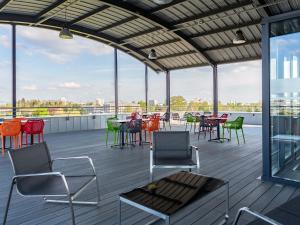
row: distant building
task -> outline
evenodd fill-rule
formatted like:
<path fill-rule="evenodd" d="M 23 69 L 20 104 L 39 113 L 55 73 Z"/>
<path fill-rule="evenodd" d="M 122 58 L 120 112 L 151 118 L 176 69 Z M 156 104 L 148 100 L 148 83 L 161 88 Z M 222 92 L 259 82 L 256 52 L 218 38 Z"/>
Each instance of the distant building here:
<path fill-rule="evenodd" d="M 149 102 L 149 106 L 154 106 L 158 104 L 158 101 L 156 100 L 150 99 Z"/>
<path fill-rule="evenodd" d="M 101 106 L 105 105 L 104 104 L 104 99 L 100 98 L 97 98 L 96 101 L 96 105 Z"/>

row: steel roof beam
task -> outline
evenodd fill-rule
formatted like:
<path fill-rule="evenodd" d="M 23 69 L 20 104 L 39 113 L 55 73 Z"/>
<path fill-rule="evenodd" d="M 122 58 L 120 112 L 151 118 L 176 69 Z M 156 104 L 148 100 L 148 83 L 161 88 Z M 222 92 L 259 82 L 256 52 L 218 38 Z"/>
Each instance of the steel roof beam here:
<path fill-rule="evenodd" d="M 175 43 L 181 41 L 181 39 L 177 38 L 175 39 L 165 41 L 161 42 L 160 42 L 153 44 L 148 45 L 140 47 L 139 49 L 143 49 L 142 50 L 158 47 L 164 45 Z"/>
<path fill-rule="evenodd" d="M 272 13 L 269 7 L 267 5 L 266 7 L 259 9 L 258 10 L 262 12 L 265 16 L 269 17 L 272 16 Z M 265 0 L 254 0 L 256 4 L 257 2 L 258 4 L 256 5 L 260 6 L 261 5 L 265 5 L 267 4 Z"/>
<path fill-rule="evenodd" d="M 46 16 L 46 14 L 47 14 L 52 11 L 59 7 L 60 6 L 68 1 L 69 0 L 57 0 L 57 1 L 47 7 L 36 15 L 36 20 L 38 21 L 42 18 Z"/>
<path fill-rule="evenodd" d="M 172 54 L 162 56 L 158 56 L 158 60 L 167 59 L 177 57 L 184 56 L 192 54 L 196 54 L 197 52 L 194 50 L 190 50 L 192 51 L 188 51 Z"/>
<path fill-rule="evenodd" d="M 1 2 L 0 5 L 0 12 L 4 10 L 5 8 L 12 0 L 5 0 Z"/>
<path fill-rule="evenodd" d="M 241 29 L 241 28 L 255 25 L 259 25 L 261 22 L 261 20 L 254 20 L 252 21 L 240 24 L 235 25 L 227 26 L 223 28 L 215 29 L 208 31 L 204 31 L 206 32 L 199 33 L 192 35 L 188 36 L 191 38 L 198 38 L 204 36 L 206 36 L 218 33 L 223 32 L 229 31 L 237 29 Z"/>
<path fill-rule="evenodd" d="M 172 25 L 172 26 L 176 26 L 187 23 L 194 22 L 194 21 L 203 19 L 207 17 L 214 16 L 217 14 L 224 13 L 228 11 L 231 11 L 240 8 L 250 5 L 253 5 L 253 1 L 251 0 L 245 0 L 247 1 L 240 2 L 219 8 L 218 9 L 210 10 L 209 12 L 205 13 L 201 13 L 197 15 L 179 20 L 174 22 Z"/>
<path fill-rule="evenodd" d="M 147 21 L 155 26 L 167 31 L 172 29 L 173 27 L 167 22 L 156 16 L 152 14 L 150 14 L 146 11 L 126 2 L 121 1 L 109 0 L 101 0 L 102 3 L 108 5 L 112 7 L 118 8 L 121 10 L 137 16 Z M 184 42 L 194 49 L 201 57 L 211 65 L 213 66 L 215 63 L 207 54 L 203 52 L 201 47 L 182 32 L 180 31 L 172 31 L 172 34 L 179 38 Z"/>
<path fill-rule="evenodd" d="M 68 23 L 70 25 L 72 25 L 86 19 L 107 9 L 111 7 L 105 5 L 103 6 L 101 6 L 81 16 L 80 16 L 77 18 Z"/>
<path fill-rule="evenodd" d="M 125 19 L 111 24 L 101 28 L 96 31 L 100 32 L 104 32 L 103 31 L 111 29 L 124 24 L 132 21 L 139 18 L 140 17 L 134 16 L 130 16 L 132 17 L 129 17 Z"/>
<path fill-rule="evenodd" d="M 175 0 L 170 3 L 158 6 L 148 12 L 151 13 L 155 13 L 159 11 L 161 11 L 165 9 L 167 9 L 171 7 L 173 7 L 177 5 L 186 1 L 187 0 Z"/>
<path fill-rule="evenodd" d="M 222 45 L 214 47 L 209 47 L 204 49 L 205 51 L 209 51 L 220 50 L 228 48 L 237 47 L 244 46 L 252 44 L 259 44 L 261 43 L 261 39 L 256 39 L 258 40 L 247 40 L 245 43 L 241 44 L 232 44 L 234 43 Z"/>

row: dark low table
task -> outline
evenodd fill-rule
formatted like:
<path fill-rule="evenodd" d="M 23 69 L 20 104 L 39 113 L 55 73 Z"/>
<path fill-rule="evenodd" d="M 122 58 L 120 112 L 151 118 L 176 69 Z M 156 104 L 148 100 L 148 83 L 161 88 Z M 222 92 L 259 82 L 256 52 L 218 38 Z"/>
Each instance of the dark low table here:
<path fill-rule="evenodd" d="M 119 195 L 118 220 L 118 224 L 121 224 L 121 202 L 125 203 L 147 212 L 164 220 L 167 225 L 170 225 L 170 217 L 176 213 L 179 210 L 186 207 L 192 203 L 202 199 L 205 196 L 213 192 L 222 187 L 226 187 L 226 200 L 225 223 L 228 219 L 229 201 L 229 183 L 220 179 L 215 178 L 184 171 L 182 171 L 169 176 L 153 182 L 147 185 Z"/>

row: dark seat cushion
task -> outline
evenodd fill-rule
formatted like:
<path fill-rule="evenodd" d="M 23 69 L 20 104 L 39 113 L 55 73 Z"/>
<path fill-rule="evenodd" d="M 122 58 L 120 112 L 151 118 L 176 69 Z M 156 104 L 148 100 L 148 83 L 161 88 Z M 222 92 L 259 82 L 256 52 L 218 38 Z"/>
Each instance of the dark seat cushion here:
<path fill-rule="evenodd" d="M 171 166 L 176 165 L 196 165 L 196 163 L 191 159 L 185 158 L 187 159 L 172 159 L 164 158 L 162 159 L 156 159 L 155 161 L 155 165 L 167 165 Z"/>
<path fill-rule="evenodd" d="M 66 191 L 64 183 L 62 181 L 61 177 L 57 176 L 46 176 L 42 177 L 31 177 L 19 179 L 17 180 L 17 184 L 19 192 L 24 195 L 47 195 L 66 194 Z M 73 195 L 85 185 L 89 182 L 95 177 L 93 176 L 81 176 L 83 177 L 75 176 L 66 176 L 66 179 L 71 195 Z"/>
<path fill-rule="evenodd" d="M 294 198 L 274 209 L 267 213 L 266 216 L 284 225 L 299 225 L 300 223 L 300 196 L 299 196 L 295 198 Z M 256 220 L 252 222 L 247 225 L 269 225 L 269 223 L 264 222 L 260 220 Z"/>

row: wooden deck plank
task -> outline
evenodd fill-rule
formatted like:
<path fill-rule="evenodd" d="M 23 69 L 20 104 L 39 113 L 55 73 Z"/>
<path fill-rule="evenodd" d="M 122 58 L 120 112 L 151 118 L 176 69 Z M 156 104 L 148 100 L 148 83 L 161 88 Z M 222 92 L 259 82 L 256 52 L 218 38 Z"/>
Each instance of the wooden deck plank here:
<path fill-rule="evenodd" d="M 127 148 L 123 150 L 110 148 L 105 146 L 105 136 L 103 131 L 88 131 L 82 132 L 51 134 L 45 136 L 53 158 L 66 156 L 87 155 L 93 158 L 99 178 L 102 199 L 99 207 L 75 206 L 76 223 L 88 225 L 97 224 L 109 225 L 116 224 L 116 210 L 118 194 L 146 184 L 149 178 L 149 144 L 142 147 Z M 246 128 L 245 132 L 247 144 L 237 145 L 235 140 L 224 144 L 207 142 L 201 135 L 200 141 L 197 140 L 197 135 L 191 133 L 191 142 L 199 147 L 200 151 L 201 174 L 212 176 L 230 181 L 230 198 L 231 205 L 230 216 L 234 215 L 239 207 L 246 205 L 263 212 L 268 211 L 292 197 L 300 194 L 299 189 L 286 186 L 277 186 L 272 183 L 264 183 L 256 179 L 261 173 L 261 133 L 260 128 Z M 70 214 L 68 205 L 46 204 L 39 198 L 23 198 L 14 193 L 7 225 L 18 224 L 26 225 L 39 224 L 47 225 L 58 224 L 70 224 Z M 224 193 L 220 190 L 205 198 L 201 202 L 181 211 L 171 219 L 172 224 L 216 224 L 222 216 L 224 205 Z M 0 211 L 3 213 L 12 174 L 11 166 L 7 156 L 0 159 L 1 168 L 0 173 L 1 180 L 0 185 Z M 132 207 L 124 205 L 122 209 L 124 224 L 144 224 L 150 221 L 153 217 Z M 65 172 L 79 171 L 85 172 L 83 163 L 78 162 L 73 166 L 68 166 Z M 82 199 L 95 200 L 95 189 L 91 187 L 83 194 Z M 173 173 L 179 170 L 155 170 L 155 178 L 159 178 Z M 0 213 L 0 222 L 4 216 Z M 182 129 L 181 126 L 174 129 Z"/>

